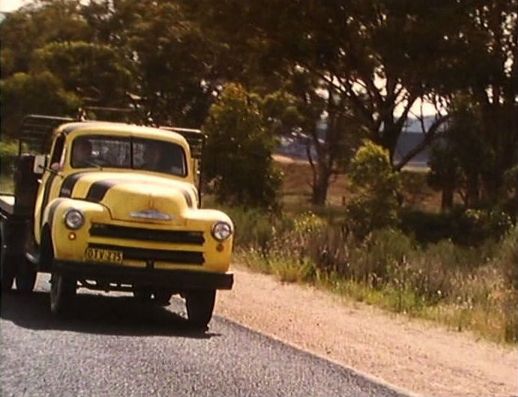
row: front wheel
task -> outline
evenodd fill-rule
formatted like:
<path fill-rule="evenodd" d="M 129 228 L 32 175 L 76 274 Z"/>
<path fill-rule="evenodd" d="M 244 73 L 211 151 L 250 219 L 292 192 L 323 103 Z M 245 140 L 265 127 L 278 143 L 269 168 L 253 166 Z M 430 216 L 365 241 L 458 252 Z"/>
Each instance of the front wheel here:
<path fill-rule="evenodd" d="M 172 292 L 168 290 L 164 290 L 160 289 L 161 290 L 155 290 L 153 294 L 154 300 L 155 303 L 161 306 L 168 306 L 170 302 L 170 300 L 173 294 Z"/>
<path fill-rule="evenodd" d="M 14 277 L 16 273 L 16 269 L 14 267 L 13 259 L 6 256 L 3 247 L 0 256 L 0 280 L 2 291 L 7 292 L 5 291 L 10 291 L 13 286 Z"/>
<path fill-rule="evenodd" d="M 136 299 L 138 301 L 142 303 L 147 303 L 151 302 L 152 296 L 152 292 L 150 288 L 142 287 L 134 287 L 133 291 L 133 295 Z"/>
<path fill-rule="evenodd" d="M 33 264 L 26 260 L 25 260 L 19 269 L 16 275 L 16 289 L 23 293 L 28 293 L 33 291 L 37 275 L 37 272 L 34 268 Z"/>
<path fill-rule="evenodd" d="M 0 238 L 0 273 L 1 291 L 11 291 L 13 283 L 16 273 L 15 263 L 12 257 L 7 256 L 7 247 L 4 241 Z"/>
<path fill-rule="evenodd" d="M 76 290 L 77 284 L 76 280 L 72 279 L 61 274 L 53 272 L 51 278 L 50 301 L 50 308 L 53 315 L 62 315 L 68 311 L 76 294 Z"/>
<path fill-rule="evenodd" d="M 206 328 L 211 319 L 215 302 L 216 290 L 193 290 L 195 291 L 190 291 L 185 294 L 186 306 L 189 323 L 196 328 Z"/>

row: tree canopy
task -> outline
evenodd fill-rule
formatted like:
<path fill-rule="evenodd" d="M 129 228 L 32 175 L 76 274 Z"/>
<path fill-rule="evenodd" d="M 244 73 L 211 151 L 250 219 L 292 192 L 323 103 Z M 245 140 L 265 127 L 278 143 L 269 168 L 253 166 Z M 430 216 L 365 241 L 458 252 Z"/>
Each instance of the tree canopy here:
<path fill-rule="evenodd" d="M 419 151 L 437 142 L 444 148 L 445 138 L 459 164 L 473 137 L 480 147 L 484 165 L 469 177 L 459 179 L 471 197 L 466 203 L 476 206 L 483 201 L 497 202 L 508 186 L 508 175 L 518 162 L 518 0 L 474 1 L 448 1 L 335 0 L 324 2 L 273 0 L 267 2 L 213 1 L 94 0 L 86 3 L 78 0 L 40 0 L 9 14 L 0 25 L 3 133 L 15 134 L 17 120 L 26 112 L 74 113 L 75 108 L 88 105 L 130 107 L 138 110 L 138 119 L 153 124 L 172 124 L 194 127 L 202 126 L 227 83 L 239 83 L 244 91 L 261 98 L 264 126 L 269 134 L 296 133 L 306 137 L 313 171 L 313 204 L 324 204 L 330 180 L 336 173 L 344 171 L 360 141 L 367 137 L 388 151 L 391 165 L 398 171 Z M 397 161 L 394 155 L 397 143 L 411 116 L 422 120 L 422 144 Z M 435 108 L 434 123 L 424 123 L 423 102 Z M 465 127 L 467 110 L 476 116 L 476 127 Z M 434 164 L 436 175 L 452 175 L 446 170 L 438 170 L 447 163 L 438 161 Z"/>

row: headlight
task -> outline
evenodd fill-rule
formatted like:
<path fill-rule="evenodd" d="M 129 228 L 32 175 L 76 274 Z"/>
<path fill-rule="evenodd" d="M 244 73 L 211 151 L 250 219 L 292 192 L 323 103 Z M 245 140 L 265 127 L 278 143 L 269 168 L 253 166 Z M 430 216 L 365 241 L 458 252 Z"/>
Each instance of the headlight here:
<path fill-rule="evenodd" d="M 69 209 L 66 213 L 64 218 L 65 224 L 69 229 L 76 230 L 83 226 L 85 222 L 85 219 L 83 214 L 80 210 L 74 209 Z"/>
<path fill-rule="evenodd" d="M 212 232 L 211 230 L 212 235 L 217 241 L 221 242 L 228 239 L 232 234 L 232 226 L 229 224 L 225 222 L 218 222 L 213 225 L 212 230 Z"/>

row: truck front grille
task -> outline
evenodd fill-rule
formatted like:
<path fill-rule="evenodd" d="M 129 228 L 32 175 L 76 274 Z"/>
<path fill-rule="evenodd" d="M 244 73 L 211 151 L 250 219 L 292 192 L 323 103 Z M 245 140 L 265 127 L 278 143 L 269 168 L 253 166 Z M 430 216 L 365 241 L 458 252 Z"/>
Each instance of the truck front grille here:
<path fill-rule="evenodd" d="M 160 261 L 169 262 L 175 264 L 183 264 L 202 265 L 204 262 L 204 257 L 202 252 L 174 250 L 165 250 L 149 249 L 130 247 L 102 244 L 96 244 L 90 243 L 87 247 L 97 249 L 122 251 L 124 259 L 148 261 Z"/>
<path fill-rule="evenodd" d="M 91 236 L 100 237 L 108 237 L 120 239 L 126 239 L 146 241 L 164 242 L 178 244 L 199 245 L 203 245 L 205 241 L 202 231 L 178 231 L 140 228 L 103 224 L 92 224 L 89 232 Z"/>

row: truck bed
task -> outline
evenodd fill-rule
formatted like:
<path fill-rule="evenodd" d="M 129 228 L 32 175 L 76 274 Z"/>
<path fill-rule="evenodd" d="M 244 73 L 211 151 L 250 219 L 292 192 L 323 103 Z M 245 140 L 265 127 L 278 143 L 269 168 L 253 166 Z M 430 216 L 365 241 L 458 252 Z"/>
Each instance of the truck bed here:
<path fill-rule="evenodd" d="M 7 215 L 12 215 L 14 212 L 15 197 L 16 196 L 12 195 L 1 194 L 0 197 L 0 210 L 4 213 L 9 214 Z"/>

